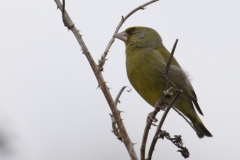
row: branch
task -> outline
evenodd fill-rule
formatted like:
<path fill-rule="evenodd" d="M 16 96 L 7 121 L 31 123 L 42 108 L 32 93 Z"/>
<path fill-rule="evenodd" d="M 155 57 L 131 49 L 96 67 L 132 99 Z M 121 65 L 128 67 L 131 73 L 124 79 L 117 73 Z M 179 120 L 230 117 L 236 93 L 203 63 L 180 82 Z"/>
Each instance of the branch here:
<path fill-rule="evenodd" d="M 122 18 L 115 31 L 113 35 L 117 34 L 119 30 L 125 21 L 133 14 L 139 10 L 142 10 L 140 9 L 144 10 L 144 6 L 145 8 L 146 6 L 158 1 L 159 0 L 152 0 L 136 8 L 129 13 L 124 17 L 122 15 Z M 112 35 L 112 39 L 109 42 L 102 56 L 101 55 L 101 60 L 99 60 L 99 62 L 98 67 L 100 71 L 103 71 L 103 67 L 105 63 L 107 54 L 108 54 L 110 48 L 113 43 L 115 38 Z"/>
<path fill-rule="evenodd" d="M 77 40 L 91 67 L 99 84 L 99 86 L 101 89 L 104 95 L 113 114 L 117 124 L 120 131 L 121 137 L 122 138 L 125 145 L 132 160 L 138 160 L 138 158 L 133 147 L 133 144 L 130 139 L 128 135 L 124 125 L 121 119 L 120 114 L 120 113 L 116 107 L 113 99 L 105 82 L 103 77 L 91 55 L 88 49 L 83 40 L 81 35 L 79 34 L 79 30 L 74 26 L 72 21 L 67 12 L 62 6 L 61 2 L 58 0 L 54 0 L 56 3 L 58 7 L 64 14 L 63 16 L 64 24 L 66 23 L 67 26 L 71 26 L 70 28 L 68 27 L 73 33 Z"/>
<path fill-rule="evenodd" d="M 169 111 L 173 105 L 176 100 L 182 92 L 182 90 L 180 90 L 173 100 L 164 113 L 159 124 L 153 139 L 151 144 L 150 149 L 149 151 L 147 160 L 151 160 L 153 151 L 154 151 L 154 149 L 158 139 L 158 135 L 160 134 L 161 130 L 161 128 Z"/>
<path fill-rule="evenodd" d="M 177 38 L 172 49 L 169 59 L 167 63 L 166 70 L 164 74 L 165 76 L 165 83 L 164 88 L 165 86 L 164 90 L 167 90 L 168 86 L 168 74 L 170 67 L 170 66 L 174 52 L 175 52 L 175 49 L 177 45 L 178 41 L 178 40 Z M 176 89 L 175 85 L 173 85 L 175 88 Z"/>
<path fill-rule="evenodd" d="M 165 85 L 168 85 L 166 83 L 169 82 L 176 90 L 176 87 L 174 83 L 170 81 L 164 73 L 160 70 L 159 70 L 163 77 L 165 78 Z M 167 82 L 166 81 L 167 79 Z M 165 90 L 166 90 L 166 89 L 165 88 Z"/>
<path fill-rule="evenodd" d="M 165 93 L 168 83 L 166 82 L 170 81 L 172 83 L 168 78 L 168 72 L 170 68 L 170 66 L 174 52 L 175 52 L 176 45 L 177 45 L 178 40 L 177 38 L 172 49 L 169 59 L 167 63 L 166 69 L 164 75 L 160 70 L 160 73 L 162 73 L 165 79 L 163 95 L 157 102 L 154 108 L 155 108 L 153 112 L 151 113 L 152 115 L 152 119 L 156 119 L 155 118 L 157 114 L 160 110 L 159 105 L 162 104 L 162 103 L 165 98 L 167 94 L 165 94 Z M 149 130 L 151 126 L 152 121 L 151 119 L 151 124 L 147 123 L 145 128 L 142 140 L 142 144 L 140 149 L 141 155 L 141 160 L 145 160 L 145 152 L 146 146 Z M 174 84 L 173 83 L 173 88 L 174 86 L 176 90 L 176 88 Z"/>
<path fill-rule="evenodd" d="M 199 133 L 194 127 L 192 123 L 180 112 L 176 109 L 174 108 L 173 108 L 179 115 L 183 117 L 188 124 L 198 133 Z"/>
<path fill-rule="evenodd" d="M 122 87 L 117 96 L 115 100 L 115 105 L 117 106 L 118 103 L 120 103 L 119 99 L 122 93 L 126 87 L 127 87 L 129 86 L 123 86 L 125 87 Z M 130 89 L 126 91 L 130 92 L 131 90 L 131 88 L 129 87 L 130 88 Z"/>

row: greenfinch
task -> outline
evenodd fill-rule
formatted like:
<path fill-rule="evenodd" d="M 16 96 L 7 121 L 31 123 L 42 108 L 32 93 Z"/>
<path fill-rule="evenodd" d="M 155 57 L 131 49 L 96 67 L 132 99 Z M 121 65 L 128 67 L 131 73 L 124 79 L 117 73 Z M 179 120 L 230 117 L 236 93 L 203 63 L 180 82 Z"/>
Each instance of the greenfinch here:
<path fill-rule="evenodd" d="M 114 35 L 114 37 L 124 41 L 126 49 L 126 65 L 127 75 L 130 82 L 135 89 L 139 94 L 146 102 L 152 106 L 154 106 L 158 100 L 163 94 L 165 78 L 163 76 L 160 71 L 164 72 L 170 55 L 169 51 L 165 47 L 162 42 L 160 35 L 153 29 L 145 27 L 131 27 L 120 33 Z M 191 84 L 186 74 L 182 69 L 174 57 L 173 58 L 170 67 L 168 78 L 177 88 L 182 90 L 182 93 L 175 102 L 173 107 L 182 113 L 186 117 L 190 120 L 194 127 L 199 138 L 203 138 L 204 136 L 211 137 L 213 136 L 207 129 L 196 113 L 195 108 L 202 116 L 203 114 L 201 110 L 197 101 L 197 97 Z M 171 84 L 168 85 L 171 87 Z"/>

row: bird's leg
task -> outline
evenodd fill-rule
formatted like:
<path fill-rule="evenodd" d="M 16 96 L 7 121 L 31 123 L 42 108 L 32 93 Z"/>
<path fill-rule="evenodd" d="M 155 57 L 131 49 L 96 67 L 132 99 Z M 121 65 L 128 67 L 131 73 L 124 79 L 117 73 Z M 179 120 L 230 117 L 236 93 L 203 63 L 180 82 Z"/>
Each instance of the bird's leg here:
<path fill-rule="evenodd" d="M 155 110 L 154 111 L 149 113 L 147 117 L 147 122 L 149 125 L 158 126 L 154 124 L 156 123 L 155 122 L 159 121 L 158 120 L 154 115 L 156 115 L 156 111 L 160 112 L 158 111 L 162 110 L 165 111 L 168 106 L 169 106 L 168 101 L 171 100 L 174 94 L 173 91 L 176 90 L 172 87 L 168 88 L 170 89 L 164 91 L 164 95 L 163 96 L 165 97 L 158 99 L 160 100 L 157 100 L 154 106 Z"/>
<path fill-rule="evenodd" d="M 155 111 L 156 113 L 155 109 L 154 111 L 149 113 L 147 117 L 147 122 L 149 125 L 158 126 L 154 124 L 156 123 L 155 122 L 159 121 L 158 120 L 158 119 L 152 116 L 155 115 Z M 159 104 L 160 98 L 155 104 L 154 108 L 156 108 L 158 112 L 161 110 L 165 111 L 166 107 L 167 109 L 168 104 L 167 103 Z"/>

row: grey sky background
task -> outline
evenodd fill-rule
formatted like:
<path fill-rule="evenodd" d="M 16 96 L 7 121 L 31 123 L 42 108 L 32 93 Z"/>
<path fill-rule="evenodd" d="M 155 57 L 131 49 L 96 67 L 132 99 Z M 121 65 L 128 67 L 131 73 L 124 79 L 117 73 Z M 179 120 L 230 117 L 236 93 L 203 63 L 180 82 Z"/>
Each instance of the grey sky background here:
<path fill-rule="evenodd" d="M 4 148 L 0 146 L 0 159 L 7 160 L 77 160 L 81 159 L 94 160 L 98 159 L 111 160 L 126 160 L 130 159 L 124 145 L 111 132 L 110 110 L 100 89 L 96 89 L 98 85 L 93 73 L 74 36 L 63 25 L 60 11 L 56 9 L 55 1 L 0 0 L 0 138 L 4 139 L 8 146 Z M 240 2 L 236 0 L 162 0 L 149 6 L 143 11 L 138 11 L 125 22 L 120 31 L 132 26 L 145 26 L 153 28 L 158 31 L 162 38 L 165 45 L 170 51 L 177 37 L 179 41 L 175 54 L 178 61 L 191 77 L 191 82 L 198 96 L 199 102 L 205 116 L 200 118 L 213 135 L 213 138 L 199 139 L 191 128 L 175 111 L 171 110 L 163 126 L 171 135 L 181 135 L 190 153 L 190 159 L 196 160 L 209 159 L 229 159 L 236 160 L 240 158 L 239 145 L 240 138 L 239 124 L 240 120 L 239 111 L 239 88 L 240 74 L 239 70 Z M 95 61 L 100 58 L 122 16 L 126 14 L 136 7 L 146 2 L 146 0 L 96 1 L 66 0 L 66 9 L 79 30 Z M 122 116 L 130 137 L 134 143 L 138 155 L 147 114 L 153 110 L 136 92 L 131 86 L 126 76 L 125 61 L 125 47 L 122 41 L 116 40 L 109 52 L 103 74 L 114 98 L 122 86 L 128 85 L 132 88 L 131 92 L 123 92 L 119 109 L 125 111 Z M 159 140 L 154 153 L 153 159 L 183 159 L 175 146 L 166 140 Z M 152 127 L 150 138 L 154 133 L 156 128 Z M 2 151 L 8 147 L 9 152 Z M 162 112 L 157 116 L 160 120 Z"/>

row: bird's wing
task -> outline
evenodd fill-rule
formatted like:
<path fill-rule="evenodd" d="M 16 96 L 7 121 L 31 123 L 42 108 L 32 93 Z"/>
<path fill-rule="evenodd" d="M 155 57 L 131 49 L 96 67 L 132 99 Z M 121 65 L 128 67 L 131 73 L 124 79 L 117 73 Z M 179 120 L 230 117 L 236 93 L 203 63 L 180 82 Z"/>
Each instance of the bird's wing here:
<path fill-rule="evenodd" d="M 203 114 L 203 112 L 202 112 L 200 107 L 197 101 L 197 97 L 193 89 L 190 93 L 188 93 L 191 100 L 195 107 L 202 116 Z"/>
<path fill-rule="evenodd" d="M 202 116 L 203 114 L 203 112 L 201 110 L 199 105 L 197 101 L 197 97 L 194 91 L 192 86 L 191 86 L 192 90 L 190 90 L 190 92 L 188 94 L 189 97 L 197 110 Z M 164 57 L 164 60 L 167 64 L 170 54 L 170 53 L 163 45 L 162 47 L 157 49 L 158 53 L 159 51 L 159 54 L 163 55 L 161 56 Z M 181 68 L 181 67 L 178 63 L 176 59 L 173 57 L 171 64 L 171 65 L 175 65 Z M 191 84 L 189 81 L 190 86 Z"/>

